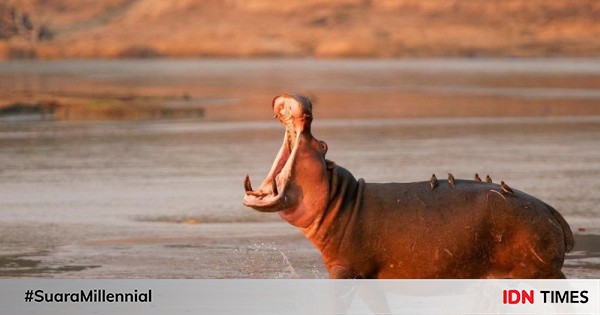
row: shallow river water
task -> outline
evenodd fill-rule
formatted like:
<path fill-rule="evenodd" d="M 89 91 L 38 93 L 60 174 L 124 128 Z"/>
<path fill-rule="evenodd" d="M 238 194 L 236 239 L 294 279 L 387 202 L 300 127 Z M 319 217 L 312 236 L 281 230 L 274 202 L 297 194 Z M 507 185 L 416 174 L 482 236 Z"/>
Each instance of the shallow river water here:
<path fill-rule="evenodd" d="M 314 270 L 315 275 L 324 276 L 318 255 L 293 227 L 280 222 L 279 215 L 254 212 L 241 204 L 243 178 L 247 172 L 258 182 L 265 175 L 281 142 L 284 129 L 273 121 L 218 123 L 188 121 L 184 122 L 64 123 L 49 122 L 0 127 L 0 176 L 2 180 L 0 218 L 0 248 L 5 260 L 2 271 L 3 275 L 20 274 L 95 277 L 244 277 L 301 274 L 296 268 Z M 598 275 L 599 196 L 600 184 L 600 118 L 553 118 L 469 119 L 384 120 L 327 120 L 314 122 L 314 135 L 330 144 L 328 157 L 369 182 L 410 181 L 427 180 L 433 172 L 442 178 L 450 171 L 458 178 L 472 178 L 474 173 L 486 174 L 549 202 L 565 216 L 584 245 L 573 254 L 573 264 L 590 267 Z M 228 270 L 222 273 L 211 266 L 215 259 L 225 259 Z M 290 263 L 286 249 L 301 262 Z M 273 254 L 282 270 L 273 267 Z M 186 268 L 171 268 L 179 262 Z"/>

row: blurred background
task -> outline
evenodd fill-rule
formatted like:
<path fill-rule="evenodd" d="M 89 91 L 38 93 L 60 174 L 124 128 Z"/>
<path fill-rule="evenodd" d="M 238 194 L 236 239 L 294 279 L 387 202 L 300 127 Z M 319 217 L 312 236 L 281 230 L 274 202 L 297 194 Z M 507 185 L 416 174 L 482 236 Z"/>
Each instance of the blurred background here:
<path fill-rule="evenodd" d="M 273 163 L 284 129 L 272 118 L 271 99 L 284 92 L 304 92 L 314 102 L 314 135 L 329 144 L 328 157 L 369 182 L 404 182 L 429 180 L 432 173 L 470 179 L 477 172 L 543 199 L 564 214 L 576 235 L 576 250 L 567 257 L 565 273 L 572 278 L 600 278 L 600 19 L 600 1 L 594 0 L 288 0 L 0 0 L 0 277 L 145 278 L 326 278 L 319 254 L 294 227 L 287 225 L 275 214 L 258 213 L 242 206 L 242 179 L 249 173 L 257 185 Z"/>
<path fill-rule="evenodd" d="M 347 57 L 389 58 L 398 57 L 502 57 L 597 56 L 600 49 L 598 20 L 600 5 L 594 0 L 515 0 L 497 1 L 455 0 L 442 1 L 436 0 L 293 0 L 282 2 L 263 0 L 179 0 L 171 1 L 149 0 L 81 0 L 4 0 L 0 5 L 1 37 L 0 54 L 1 59 L 24 58 L 55 59 L 60 58 L 237 57 L 311 57 L 324 58 Z"/>

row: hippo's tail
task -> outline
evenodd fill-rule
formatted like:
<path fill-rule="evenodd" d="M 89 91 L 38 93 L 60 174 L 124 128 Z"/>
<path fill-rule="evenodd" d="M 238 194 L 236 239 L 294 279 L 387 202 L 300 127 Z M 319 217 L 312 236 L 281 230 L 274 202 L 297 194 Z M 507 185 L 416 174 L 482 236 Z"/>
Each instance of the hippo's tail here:
<path fill-rule="evenodd" d="M 566 252 L 568 252 L 572 250 L 574 246 L 574 239 L 573 234 L 569 225 L 560 213 L 555 209 L 547 204 L 546 205 L 550 211 L 554 218 L 556 218 L 560 224 L 563 231 L 565 246 Z"/>

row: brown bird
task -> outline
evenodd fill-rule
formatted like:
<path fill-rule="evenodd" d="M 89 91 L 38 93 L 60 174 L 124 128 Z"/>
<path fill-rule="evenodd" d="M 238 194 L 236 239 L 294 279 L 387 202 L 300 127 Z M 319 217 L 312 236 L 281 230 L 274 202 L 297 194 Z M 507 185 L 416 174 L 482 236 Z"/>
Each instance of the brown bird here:
<path fill-rule="evenodd" d="M 480 182 L 482 181 L 478 174 L 479 173 L 475 173 L 474 180 Z"/>
<path fill-rule="evenodd" d="M 492 183 L 492 180 L 490 176 L 488 175 L 486 175 L 486 182 L 488 183 Z"/>
<path fill-rule="evenodd" d="M 503 181 L 501 181 L 500 185 L 503 191 L 503 193 L 511 195 L 514 195 L 514 191 Z"/>
<path fill-rule="evenodd" d="M 454 176 L 450 173 L 448 173 L 448 180 L 449 184 L 453 187 L 451 188 L 454 188 L 455 181 Z"/>
<path fill-rule="evenodd" d="M 434 173 L 433 175 L 432 173 L 432 176 L 430 180 L 430 184 L 431 190 L 434 190 L 436 187 L 438 183 L 437 182 L 437 178 Z"/>

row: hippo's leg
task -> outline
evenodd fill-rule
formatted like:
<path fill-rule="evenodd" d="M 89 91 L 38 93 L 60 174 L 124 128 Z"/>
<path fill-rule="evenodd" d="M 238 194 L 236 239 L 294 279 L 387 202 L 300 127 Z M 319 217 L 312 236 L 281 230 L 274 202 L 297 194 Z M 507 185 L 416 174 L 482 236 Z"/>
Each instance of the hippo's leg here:
<path fill-rule="evenodd" d="M 492 215 L 492 233 L 494 241 L 491 258 L 491 269 L 486 276 L 490 278 L 514 278 L 527 279 L 540 278 L 551 279 L 564 278 L 564 274 L 561 272 L 565 251 L 564 233 L 558 221 L 542 209 L 543 205 L 530 202 L 525 203 L 515 197 L 510 197 L 505 200 L 491 196 L 489 204 Z M 524 203 L 528 207 L 523 207 Z"/>
<path fill-rule="evenodd" d="M 374 314 L 386 314 L 391 312 L 384 292 L 376 288 L 363 286 L 358 286 L 357 291 L 359 296 L 367 305 Z M 349 268 L 337 265 L 328 269 L 330 279 L 359 279 L 364 277 L 355 273 Z M 337 312 L 335 313 L 345 313 L 352 301 L 355 291 L 347 292 L 336 290 L 336 298 L 344 297 L 348 298 L 342 304 L 338 304 Z M 340 309 L 338 305 L 344 305 L 345 307 Z M 339 311 L 343 309 L 343 312 L 339 312 Z"/>
<path fill-rule="evenodd" d="M 351 270 L 351 268 L 346 267 L 338 265 L 336 265 L 329 268 L 328 267 L 329 278 L 332 279 L 357 279 L 364 278 L 360 275 L 359 275 Z"/>
<path fill-rule="evenodd" d="M 521 239 L 517 236 L 505 236 L 506 245 L 498 243 L 492 255 L 492 268 L 485 277 L 490 278 L 543 279 L 560 279 L 565 277 L 561 271 L 563 254 L 556 252 L 554 248 L 545 247 L 542 245 L 551 244 L 549 241 L 540 241 L 536 244 L 535 239 Z"/>
<path fill-rule="evenodd" d="M 516 237 L 505 236 L 507 245 L 501 244 L 496 247 L 492 256 L 492 267 L 484 278 L 503 278 L 507 279 L 511 278 L 520 279 L 554 279 L 565 278 L 561 271 L 561 265 L 558 261 L 560 256 L 553 253 L 545 251 L 537 244 L 531 244 L 530 240 L 522 242 Z"/>
<path fill-rule="evenodd" d="M 532 270 L 532 268 L 522 269 L 517 268 L 507 272 L 505 271 L 499 271 L 495 270 L 491 271 L 482 278 L 495 279 L 566 279 L 566 277 L 562 271 L 540 272 L 536 270 Z"/>

